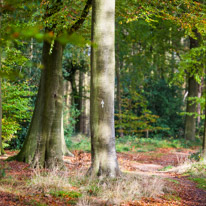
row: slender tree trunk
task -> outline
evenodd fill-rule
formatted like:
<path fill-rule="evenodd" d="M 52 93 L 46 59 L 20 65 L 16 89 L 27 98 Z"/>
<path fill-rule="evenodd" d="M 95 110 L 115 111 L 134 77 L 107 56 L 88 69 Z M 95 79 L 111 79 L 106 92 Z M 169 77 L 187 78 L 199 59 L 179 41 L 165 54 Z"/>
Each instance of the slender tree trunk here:
<path fill-rule="evenodd" d="M 82 133 L 83 133 L 84 116 L 83 111 L 84 107 L 83 109 L 84 103 L 83 90 L 84 74 L 81 70 L 80 72 L 79 79 L 79 107 L 81 114 L 80 112 L 79 121 L 79 132 Z"/>
<path fill-rule="evenodd" d="M 197 128 L 201 127 L 200 126 L 201 118 L 200 114 L 201 116 L 201 107 L 200 102 L 197 106 L 197 111 L 198 115 L 197 120 Z M 202 94 L 202 88 L 204 84 L 203 81 L 203 77 L 201 80 L 201 84 L 198 85 L 198 98 L 201 98 Z M 199 130 L 198 131 L 199 133 Z"/>
<path fill-rule="evenodd" d="M 89 93 L 90 89 L 90 74 L 88 71 L 84 76 L 84 118 L 83 118 L 84 120 L 84 124 L 81 126 L 83 126 L 82 130 L 83 128 L 83 134 L 88 135 L 86 136 L 90 136 L 90 97 L 89 99 L 90 91 Z"/>
<path fill-rule="evenodd" d="M 205 106 L 205 113 L 204 128 L 203 140 L 202 149 L 202 156 L 204 161 L 206 161 L 206 103 Z M 206 102 L 206 99 L 205 100 Z"/>
<path fill-rule="evenodd" d="M 2 140 L 2 100 L 1 85 L 1 77 L 0 80 L 0 155 L 3 155 L 4 153 L 3 145 Z M 1 53 L 0 55 L 0 70 L 1 68 Z"/>
<path fill-rule="evenodd" d="M 192 97 L 197 97 L 198 93 L 198 84 L 195 79 L 193 75 L 192 77 L 189 77 L 188 82 L 188 93 L 187 108 L 186 112 L 191 113 L 196 113 L 197 111 L 197 104 L 195 103 L 191 103 L 194 102 L 189 99 Z M 196 128 L 196 120 L 195 115 L 186 115 L 185 124 L 185 138 L 188 140 L 195 140 Z"/>
<path fill-rule="evenodd" d="M 196 113 L 197 111 L 197 104 L 190 100 L 191 97 L 197 97 L 198 95 L 198 89 L 199 85 L 195 79 L 194 75 L 191 76 L 189 73 L 188 82 L 188 96 L 186 112 L 191 113 Z M 190 140 L 195 140 L 196 130 L 196 120 L 195 115 L 186 115 L 185 122 L 185 139 Z M 198 47 L 199 45 L 198 39 L 197 40 L 190 37 L 190 49 Z M 196 31 L 196 36 L 198 37 L 198 35 Z"/>
<path fill-rule="evenodd" d="M 65 156 L 72 156 L 73 157 L 74 156 L 68 149 L 66 145 L 66 143 L 64 135 L 64 119 L 63 114 L 62 112 L 61 123 L 61 136 L 62 150 L 62 154 Z"/>
<path fill-rule="evenodd" d="M 118 54 L 116 56 L 116 70 L 117 86 L 117 95 L 116 93 L 117 104 L 118 114 L 119 126 L 120 124 L 119 129 L 118 127 L 120 137 L 123 137 L 124 135 L 123 130 L 121 125 L 122 123 L 122 114 L 121 101 L 121 97 L 120 82 L 120 62 Z M 119 50 L 119 45 L 117 43 L 117 54 Z"/>
<path fill-rule="evenodd" d="M 35 166 L 37 164 L 41 167 L 52 167 L 58 165 L 62 165 L 63 161 L 62 158 L 61 135 L 62 102 L 63 87 L 62 66 L 62 55 L 63 49 L 61 44 L 55 41 L 52 49 L 52 53 L 50 55 L 51 44 L 44 42 L 42 57 L 43 65 L 44 67 L 42 71 L 40 85 L 37 99 L 34 112 L 28 133 L 22 149 L 16 157 L 17 160 L 29 163 L 31 163 Z"/>
<path fill-rule="evenodd" d="M 1 86 L 1 82 L 2 80 L 0 76 L 0 155 L 4 154 L 3 144 L 2 141 L 2 97 Z M 1 37 L 1 22 L 2 14 L 0 11 L 0 39 Z M 1 51 L 2 51 L 0 46 L 0 72 L 1 70 Z M 0 4 L 2 4 L 2 0 L 0 0 Z"/>
<path fill-rule="evenodd" d="M 79 82 L 78 87 L 78 95 L 77 99 L 78 103 L 77 108 L 80 112 L 79 116 L 77 118 L 76 128 L 76 132 L 78 132 L 82 133 L 82 130 L 81 130 L 83 122 L 83 111 L 82 113 L 83 105 L 83 75 L 84 75 L 82 71 L 79 71 L 79 75 L 78 82 Z"/>
<path fill-rule="evenodd" d="M 91 64 L 91 134 L 91 146 L 92 164 L 87 174 L 94 176 L 107 176 L 114 177 L 120 174 L 120 172 L 117 160 L 115 145 L 114 113 L 114 93 L 115 61 L 114 36 L 115 14 L 115 0 L 93 0 L 92 25 L 92 41 L 96 46 L 92 47 Z"/>

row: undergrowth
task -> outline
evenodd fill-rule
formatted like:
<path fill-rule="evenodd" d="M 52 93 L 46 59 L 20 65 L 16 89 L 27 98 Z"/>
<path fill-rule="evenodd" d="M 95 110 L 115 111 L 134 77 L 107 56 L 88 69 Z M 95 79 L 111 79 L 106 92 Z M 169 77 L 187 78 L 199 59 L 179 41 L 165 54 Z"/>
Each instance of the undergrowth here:
<path fill-rule="evenodd" d="M 116 148 L 117 152 L 125 152 L 129 151 L 136 152 L 143 152 L 154 151 L 159 148 L 188 148 L 193 146 L 199 146 L 200 144 L 199 139 L 194 142 L 188 142 L 184 140 L 186 139 L 176 139 L 170 138 L 166 139 L 158 138 L 141 138 L 133 136 L 126 136 L 121 138 L 116 138 Z M 70 150 L 81 150 L 89 152 L 91 147 L 90 144 L 90 138 L 80 135 L 75 135 L 77 136 L 70 137 L 68 141 L 70 142 L 69 147 Z"/>
<path fill-rule="evenodd" d="M 155 197 L 164 194 L 167 188 L 163 179 L 159 177 L 151 176 L 141 176 L 130 174 L 122 174 L 122 176 L 114 179 L 109 178 L 100 179 L 102 178 L 97 178 L 93 179 L 85 176 L 84 172 L 81 172 L 81 170 L 73 171 L 73 173 L 69 173 L 65 171 L 60 174 L 55 170 L 47 173 L 39 171 L 35 172 L 33 177 L 28 181 L 28 188 L 32 189 L 35 191 L 39 191 L 42 193 L 51 195 L 55 197 L 64 198 L 69 198 L 70 204 L 72 200 L 76 205 L 88 205 L 93 204 L 94 199 L 97 199 L 99 201 L 105 202 L 109 205 L 118 205 L 124 201 L 128 201 L 140 199 L 142 197 Z"/>

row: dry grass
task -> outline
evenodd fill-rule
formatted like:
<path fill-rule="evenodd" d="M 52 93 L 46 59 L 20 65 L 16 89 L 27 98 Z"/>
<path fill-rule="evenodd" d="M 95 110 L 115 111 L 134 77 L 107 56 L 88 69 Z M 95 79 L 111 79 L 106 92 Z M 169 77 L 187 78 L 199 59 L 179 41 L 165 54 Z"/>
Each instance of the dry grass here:
<path fill-rule="evenodd" d="M 183 163 L 176 167 L 169 170 L 169 171 L 178 173 L 179 174 L 189 173 L 190 174 L 193 176 L 196 176 L 206 178 L 206 163 L 205 161 L 201 161 L 197 162 L 187 159 L 183 162 Z"/>
<path fill-rule="evenodd" d="M 163 179 L 159 177 L 152 177 L 144 176 L 144 177 L 136 175 L 124 174 L 120 177 L 115 179 L 93 179 L 84 177 L 80 177 L 74 180 L 73 184 L 80 186 L 80 190 L 83 195 L 79 200 L 78 205 L 94 205 L 96 204 L 93 199 L 90 202 L 89 199 L 84 197 L 91 196 L 95 197 L 105 202 L 109 205 L 119 205 L 121 202 L 141 199 L 141 197 L 155 197 L 164 193 L 165 187 L 165 183 Z"/>
<path fill-rule="evenodd" d="M 48 193 L 52 190 L 66 190 L 71 187 L 71 186 L 68 181 L 68 172 L 66 171 L 61 171 L 57 168 L 52 169 L 54 170 L 48 171 L 38 169 L 34 170 L 34 174 L 31 180 L 29 180 L 27 184 L 28 188 L 30 188 L 34 189 L 43 193 Z"/>
<path fill-rule="evenodd" d="M 39 191 L 44 193 L 48 193 L 52 191 L 69 191 L 74 188 L 79 191 L 82 195 L 78 200 L 77 205 L 81 206 L 92 205 L 101 205 L 100 202 L 102 202 L 107 205 L 118 205 L 122 202 L 141 199 L 141 197 L 155 197 L 164 193 L 165 187 L 165 183 L 163 179 L 159 177 L 153 176 L 142 176 L 131 174 L 124 174 L 120 177 L 115 179 L 106 179 L 108 178 L 100 179 L 93 179 L 89 177 L 85 177 L 85 170 L 77 170 L 71 174 L 66 171 L 60 173 L 59 169 L 54 170 L 49 172 L 41 172 L 41 170 L 35 170 L 33 178 L 29 181 L 27 186 L 31 189 Z"/>

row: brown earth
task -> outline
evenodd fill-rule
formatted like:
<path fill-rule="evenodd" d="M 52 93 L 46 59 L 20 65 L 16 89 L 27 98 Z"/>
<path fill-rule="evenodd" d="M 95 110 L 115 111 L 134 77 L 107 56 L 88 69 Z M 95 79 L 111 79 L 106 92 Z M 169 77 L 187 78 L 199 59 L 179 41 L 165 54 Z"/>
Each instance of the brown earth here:
<path fill-rule="evenodd" d="M 187 149 L 176 150 L 171 148 L 162 148 L 155 151 L 144 153 L 118 153 L 118 160 L 122 171 L 138 174 L 147 175 L 158 175 L 175 181 L 168 181 L 168 187 L 172 187 L 174 195 L 168 196 L 168 195 L 157 197 L 159 198 L 142 198 L 141 200 L 122 203 L 121 205 L 140 206 L 148 206 L 146 205 L 155 206 L 167 205 L 182 206 L 206 206 L 206 191 L 201 189 L 197 188 L 196 184 L 189 180 L 187 177 L 176 174 L 176 173 L 160 171 L 166 166 L 176 166 L 180 164 L 194 151 Z M 59 205 L 57 206 L 69 205 L 64 200 L 48 195 L 46 196 L 37 191 L 35 197 L 29 194 L 29 190 L 25 192 L 26 195 L 15 193 L 15 196 L 0 180 L 0 206 L 4 206 L 37 205 L 31 203 L 33 199 L 41 202 L 42 200 L 47 205 Z M 12 151 L 6 151 L 6 155 L 1 157 L 0 158 L 0 166 L 5 168 L 7 176 L 14 177 L 18 180 L 18 186 L 22 184 L 22 188 L 24 188 L 23 180 L 30 178 L 33 174 L 34 170 L 30 168 L 28 164 L 13 161 L 9 162 L 2 161 L 8 157 L 16 153 Z M 75 157 L 64 157 L 66 167 L 72 172 L 80 168 L 86 171 L 89 168 L 91 159 L 90 154 L 82 151 L 73 151 Z M 108 204 L 98 202 L 96 205 L 106 205 Z M 176 180 L 179 184 L 174 183 Z"/>

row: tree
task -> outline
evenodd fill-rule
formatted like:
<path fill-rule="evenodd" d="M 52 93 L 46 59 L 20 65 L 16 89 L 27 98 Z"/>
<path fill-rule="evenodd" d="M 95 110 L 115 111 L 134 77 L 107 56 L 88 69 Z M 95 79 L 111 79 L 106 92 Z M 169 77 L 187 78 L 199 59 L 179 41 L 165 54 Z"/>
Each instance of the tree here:
<path fill-rule="evenodd" d="M 194 63 L 192 70 L 188 72 L 188 96 L 186 112 L 191 114 L 187 114 L 185 120 L 185 138 L 188 140 L 195 140 L 196 128 L 196 118 L 195 114 L 197 113 L 197 103 L 192 98 L 198 97 L 198 91 L 199 85 L 195 77 L 195 76 L 200 68 L 195 68 L 197 67 Z M 196 39 L 190 37 L 190 50 L 191 50 L 200 46 L 200 42 L 201 38 L 199 33 L 195 30 Z M 201 76 L 200 79 L 202 78 Z"/>
<path fill-rule="evenodd" d="M 113 177 L 118 176 L 120 172 L 117 160 L 115 145 L 114 111 L 114 86 L 115 64 L 114 34 L 115 28 L 115 0 L 93 0 L 92 7 L 93 5 L 92 18 L 92 40 L 93 46 L 92 45 L 91 63 L 91 98 L 90 96 L 91 104 L 90 114 L 91 122 L 91 147 L 92 163 L 88 173 L 93 176 L 108 176 Z"/>
<path fill-rule="evenodd" d="M 4 154 L 3 146 L 2 141 L 2 101 L 1 86 L 1 76 L 0 78 L 0 155 Z M 0 33 L 1 31 L 1 22 L 2 14 L 0 11 Z M 1 47 L 0 49 L 0 72 L 1 70 Z M 0 5 L 2 5 L 2 1 L 0 0 Z M 0 40 L 1 38 L 1 32 L 0 34 Z"/>
<path fill-rule="evenodd" d="M 202 148 L 202 154 L 203 160 L 205 160 L 206 162 L 206 103 L 205 104 L 205 114 L 204 129 L 203 139 Z M 205 101 L 206 102 L 206 98 Z"/>
<path fill-rule="evenodd" d="M 36 167 L 37 163 L 40 167 L 48 167 L 50 168 L 58 165 L 62 166 L 63 162 L 62 157 L 61 138 L 63 98 L 63 87 L 62 64 L 62 59 L 64 46 L 59 42 L 62 34 L 62 29 L 57 28 L 59 24 L 55 21 L 56 15 L 62 10 L 62 0 L 47 2 L 45 13 L 46 22 L 51 21 L 51 22 L 46 24 L 45 33 L 52 37 L 52 41 L 44 40 L 43 44 L 42 61 L 43 66 L 37 99 L 32 119 L 25 142 L 22 149 L 15 158 L 20 161 L 31 163 Z M 88 0 L 80 17 L 72 26 L 67 29 L 67 36 L 71 36 L 74 32 L 78 30 L 83 23 L 88 13 L 91 6 L 91 0 Z M 54 38 L 54 34 L 56 31 L 57 39 Z"/>
<path fill-rule="evenodd" d="M 3 146 L 2 141 L 2 102 L 1 87 L 1 77 L 0 79 L 0 155 L 4 154 Z M 1 60 L 1 56 L 0 58 Z M 0 67 L 1 69 L 1 65 Z"/>

